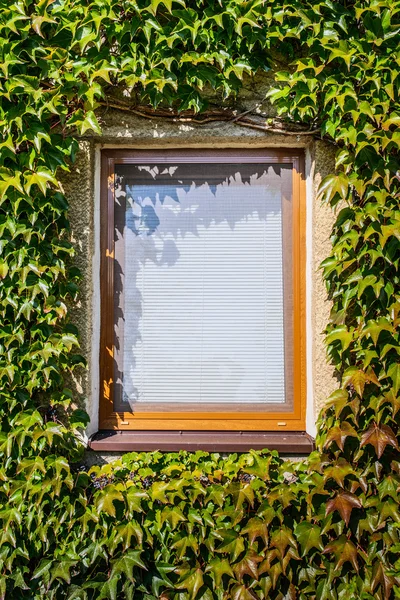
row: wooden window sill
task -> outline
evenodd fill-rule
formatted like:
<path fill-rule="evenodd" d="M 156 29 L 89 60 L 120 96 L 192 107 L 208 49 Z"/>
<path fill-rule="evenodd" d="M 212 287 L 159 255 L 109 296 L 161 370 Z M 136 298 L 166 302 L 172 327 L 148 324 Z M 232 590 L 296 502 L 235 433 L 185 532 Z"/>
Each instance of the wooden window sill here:
<path fill-rule="evenodd" d="M 314 448 L 314 439 L 305 432 L 295 432 L 223 431 L 219 432 L 213 431 L 156 431 L 100 431 L 92 436 L 89 442 L 89 448 L 95 451 L 112 451 L 116 452 L 137 451 L 176 451 L 183 450 L 194 451 L 199 450 L 217 452 L 245 452 L 251 449 L 258 450 L 265 449 L 276 450 L 284 454 L 309 454 Z"/>

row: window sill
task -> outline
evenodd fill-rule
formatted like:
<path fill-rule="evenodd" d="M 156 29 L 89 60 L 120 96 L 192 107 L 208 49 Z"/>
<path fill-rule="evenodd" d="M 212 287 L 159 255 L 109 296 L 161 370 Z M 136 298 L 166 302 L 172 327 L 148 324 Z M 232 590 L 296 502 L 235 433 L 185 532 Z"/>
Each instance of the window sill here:
<path fill-rule="evenodd" d="M 276 450 L 284 454 L 307 454 L 314 449 L 314 440 L 306 432 L 277 432 L 223 431 L 219 432 L 211 431 L 156 431 L 101 431 L 93 435 L 89 442 L 89 448 L 95 451 L 113 451 L 117 452 L 136 451 L 176 451 L 183 450 L 194 451 L 199 450 L 217 452 L 245 452 L 251 449 L 258 450 L 265 449 Z"/>

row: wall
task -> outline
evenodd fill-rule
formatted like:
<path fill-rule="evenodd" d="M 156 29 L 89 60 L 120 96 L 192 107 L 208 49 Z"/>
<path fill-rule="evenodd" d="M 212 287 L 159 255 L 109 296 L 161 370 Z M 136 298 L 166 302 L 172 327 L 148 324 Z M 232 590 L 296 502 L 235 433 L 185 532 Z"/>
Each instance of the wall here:
<path fill-rule="evenodd" d="M 98 398 L 98 363 L 100 314 L 99 297 L 99 229 L 101 215 L 99 213 L 99 160 L 101 148 L 177 148 L 181 147 L 206 148 L 249 147 L 304 148 L 306 153 L 307 197 L 307 359 L 308 401 L 307 432 L 315 434 L 315 419 L 326 398 L 336 386 L 333 368 L 327 363 L 322 332 L 328 320 L 330 307 L 319 267 L 320 262 L 330 253 L 330 236 L 335 217 L 331 209 L 317 201 L 317 188 L 322 178 L 334 170 L 334 150 L 327 142 L 315 141 L 310 136 L 290 136 L 245 128 L 236 123 L 228 122 L 212 122 L 204 125 L 143 118 L 124 111 L 107 108 L 100 113 L 103 133 L 101 137 L 93 136 L 83 138 L 80 143 L 80 151 L 72 172 L 65 178 L 64 188 L 70 203 L 70 215 L 73 240 L 77 249 L 76 263 L 83 273 L 79 305 L 71 311 L 71 319 L 80 329 L 81 352 L 87 357 L 89 369 L 78 373 L 74 378 L 73 384 L 79 394 L 84 396 L 91 419 L 87 434 L 91 435 L 97 430 Z"/>

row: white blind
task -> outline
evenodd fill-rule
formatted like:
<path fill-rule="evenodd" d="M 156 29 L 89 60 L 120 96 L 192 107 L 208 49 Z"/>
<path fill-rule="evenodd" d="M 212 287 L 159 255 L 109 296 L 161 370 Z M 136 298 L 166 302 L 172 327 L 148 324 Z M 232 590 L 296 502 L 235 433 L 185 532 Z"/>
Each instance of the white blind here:
<path fill-rule="evenodd" d="M 206 404 L 285 403 L 284 358 L 281 191 L 279 169 L 267 165 L 202 165 L 185 165 L 131 166 L 131 177 L 123 179 L 118 197 L 125 199 L 125 225 L 119 242 L 124 244 L 124 260 L 121 266 L 124 301 L 121 353 L 123 400 L 131 405 L 188 403 L 199 408 Z"/>

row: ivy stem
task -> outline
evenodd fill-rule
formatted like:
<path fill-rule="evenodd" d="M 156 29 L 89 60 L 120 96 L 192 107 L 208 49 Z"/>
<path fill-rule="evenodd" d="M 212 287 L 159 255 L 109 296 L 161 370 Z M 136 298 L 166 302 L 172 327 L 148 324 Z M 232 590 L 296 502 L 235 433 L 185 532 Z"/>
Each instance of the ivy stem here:
<path fill-rule="evenodd" d="M 144 112 L 128 105 L 111 102 L 100 102 L 99 104 L 108 108 L 113 108 L 125 111 L 147 119 L 172 119 L 173 121 L 186 123 L 189 122 L 194 123 L 199 126 L 213 122 L 230 122 L 236 125 L 273 133 L 283 134 L 293 136 L 314 136 L 321 132 L 321 128 L 316 128 L 309 130 L 294 130 L 283 127 L 278 127 L 262 124 L 253 120 L 246 116 L 254 111 L 251 109 L 239 115 L 232 115 L 228 113 L 226 115 L 222 113 L 215 115 L 211 113 L 202 113 L 209 116 L 199 119 L 188 116 L 182 116 L 172 113 L 161 113 L 154 111 Z"/>

